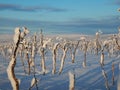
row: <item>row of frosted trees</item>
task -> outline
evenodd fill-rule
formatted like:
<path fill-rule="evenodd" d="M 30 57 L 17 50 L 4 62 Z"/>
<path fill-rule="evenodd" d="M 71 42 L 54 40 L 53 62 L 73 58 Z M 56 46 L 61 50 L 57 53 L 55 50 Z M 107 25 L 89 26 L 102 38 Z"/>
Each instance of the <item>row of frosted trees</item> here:
<path fill-rule="evenodd" d="M 102 33 L 98 32 L 96 33 L 95 37 L 89 38 L 87 37 L 89 36 L 79 36 L 81 37 L 77 40 L 72 40 L 59 37 L 53 38 L 45 38 L 42 33 L 42 29 L 39 35 L 34 34 L 33 36 L 26 35 L 30 32 L 29 31 L 26 27 L 21 28 L 17 27 L 15 30 L 15 33 L 13 39 L 13 43 L 8 44 L 6 45 L 2 45 L 2 43 L 0 47 L 1 53 L 4 57 L 5 56 L 9 57 L 10 61 L 8 67 L 7 66 L 7 71 L 8 77 L 14 90 L 19 90 L 20 79 L 16 78 L 15 71 L 16 64 L 18 57 L 18 55 L 21 59 L 22 65 L 23 65 L 25 74 L 31 75 L 29 74 L 33 73 L 35 75 L 31 81 L 31 87 L 28 89 L 30 89 L 34 86 L 36 86 L 36 89 L 38 90 L 37 84 L 36 71 L 35 59 L 36 55 L 39 55 L 40 57 L 40 62 L 37 62 L 40 66 L 42 69 L 42 73 L 44 76 L 47 72 L 46 71 L 46 62 L 45 58 L 47 50 L 51 51 L 52 55 L 52 74 L 56 74 L 57 73 L 56 68 L 56 62 L 59 53 L 63 53 L 62 54 L 59 70 L 58 73 L 61 74 L 63 69 L 64 69 L 65 57 L 66 59 L 67 52 L 70 52 L 71 62 L 74 63 L 75 63 L 76 51 L 78 50 L 82 51 L 84 55 L 84 59 L 82 64 L 84 68 L 85 68 L 87 64 L 86 56 L 88 52 L 96 55 L 101 54 L 100 61 L 99 61 L 101 66 L 102 72 L 103 77 L 104 77 L 106 89 L 109 90 L 110 90 L 109 84 L 108 82 L 107 73 L 105 72 L 104 65 L 104 53 L 107 52 L 110 58 L 113 55 L 119 55 L 120 49 L 120 44 L 119 46 L 120 40 L 120 33 L 112 35 L 111 34 L 108 38 L 102 39 L 101 40 L 100 34 Z M 70 80 L 70 90 L 74 90 L 75 77 L 74 73 L 69 72 Z M 113 59 L 112 66 L 112 74 L 113 86 L 114 84 L 114 61 Z M 28 68 L 25 67 L 25 63 L 24 62 L 26 59 Z"/>

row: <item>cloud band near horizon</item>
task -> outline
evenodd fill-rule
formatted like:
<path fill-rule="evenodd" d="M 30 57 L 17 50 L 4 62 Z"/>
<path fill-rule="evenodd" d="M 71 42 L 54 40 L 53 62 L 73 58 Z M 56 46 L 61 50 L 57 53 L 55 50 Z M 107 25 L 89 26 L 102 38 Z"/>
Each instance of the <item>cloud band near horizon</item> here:
<path fill-rule="evenodd" d="M 53 30 L 52 29 L 57 31 L 58 30 L 63 29 L 61 30 L 66 30 L 66 29 L 70 30 L 74 29 L 72 30 L 84 28 L 89 28 L 90 30 L 93 29 L 106 29 L 113 30 L 118 28 L 119 26 L 120 21 L 119 18 L 118 20 L 119 16 L 112 16 L 110 17 L 98 20 L 88 18 L 86 19 L 79 19 L 70 21 L 58 22 L 42 21 L 38 21 L 32 20 L 34 21 L 24 20 L 12 19 L 4 18 L 0 18 L 1 22 L 0 23 L 0 28 L 1 26 L 0 30 L 4 29 L 5 31 L 5 29 L 8 30 L 7 26 L 8 27 L 14 28 L 19 26 L 20 27 L 25 26 L 29 28 L 35 29 L 37 28 L 39 29 L 44 27 L 45 28 L 49 30 Z"/>
<path fill-rule="evenodd" d="M 66 9 L 59 8 L 47 6 L 23 6 L 12 4 L 0 4 L 0 10 L 5 10 L 18 11 L 31 12 L 41 11 L 45 11 L 58 12 L 63 12 L 68 10 Z"/>

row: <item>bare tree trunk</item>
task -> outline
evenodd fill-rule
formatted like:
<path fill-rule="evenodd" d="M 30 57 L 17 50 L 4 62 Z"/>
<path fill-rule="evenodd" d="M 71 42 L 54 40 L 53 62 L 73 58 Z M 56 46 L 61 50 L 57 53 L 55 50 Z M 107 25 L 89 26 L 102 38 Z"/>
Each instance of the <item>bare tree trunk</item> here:
<path fill-rule="evenodd" d="M 70 72 L 69 73 L 69 90 L 74 90 L 75 86 L 75 74 L 74 74 Z"/>
<path fill-rule="evenodd" d="M 53 65 L 52 74 L 55 74 L 56 72 L 56 50 L 53 50 Z"/>
<path fill-rule="evenodd" d="M 43 46 L 43 34 L 41 29 L 40 38 L 40 45 Z"/>
<path fill-rule="evenodd" d="M 117 85 L 117 90 L 120 90 L 120 62 L 119 64 L 119 72 Z"/>
<path fill-rule="evenodd" d="M 85 69 L 86 66 L 86 58 L 88 46 L 89 41 L 88 43 L 88 41 L 84 41 L 83 44 L 83 49 L 84 55 L 84 59 L 82 64 Z"/>
<path fill-rule="evenodd" d="M 96 49 L 95 47 L 96 51 L 97 56 L 99 51 L 99 50 L 101 47 L 99 40 L 100 36 L 100 34 L 101 33 L 97 32 L 96 33 L 95 45 Z"/>
<path fill-rule="evenodd" d="M 15 75 L 14 69 L 16 64 L 16 60 L 17 52 L 19 46 L 20 40 L 20 36 L 21 32 L 19 28 L 16 28 L 15 31 L 14 41 L 15 45 L 14 51 L 10 62 L 9 63 L 7 70 L 8 78 L 10 81 L 13 88 L 13 90 L 19 90 L 19 84 L 18 80 Z"/>
<path fill-rule="evenodd" d="M 114 79 L 114 62 L 112 62 L 112 84 L 113 86 L 115 82 Z"/>
<path fill-rule="evenodd" d="M 104 55 L 103 51 L 102 51 L 100 59 L 100 63 L 103 67 L 104 65 Z"/>
<path fill-rule="evenodd" d="M 8 66 L 7 70 L 8 78 L 10 81 L 13 88 L 13 90 L 19 90 L 19 84 L 18 80 L 15 75 L 14 69 L 16 64 L 16 59 L 13 55 L 12 58 Z"/>
<path fill-rule="evenodd" d="M 74 50 L 72 54 L 72 63 L 74 63 L 75 59 L 76 49 L 77 51 L 78 46 L 80 41 L 77 41 L 77 43 L 74 48 Z"/>
<path fill-rule="evenodd" d="M 41 60 L 42 58 L 41 63 L 43 75 L 45 75 L 46 70 L 45 61 L 45 48 L 43 46 L 44 42 L 43 44 L 43 34 L 41 29 L 40 38 L 40 50 Z"/>
<path fill-rule="evenodd" d="M 30 66 L 33 66 L 35 69 L 35 60 L 36 48 L 36 42 L 37 44 L 36 39 L 36 35 L 35 33 L 33 40 L 31 53 L 31 61 L 32 65 Z"/>
<path fill-rule="evenodd" d="M 104 47 L 101 52 L 100 63 L 102 71 L 102 75 L 103 75 L 105 81 L 105 85 L 107 90 L 111 90 L 110 89 L 108 81 L 108 78 L 104 68 L 104 52 L 103 54 Z"/>
<path fill-rule="evenodd" d="M 61 62 L 61 65 L 59 71 L 59 73 L 60 75 L 63 69 L 64 63 L 66 56 L 66 55 L 68 48 L 66 46 L 63 50 L 63 54 Z"/>
<path fill-rule="evenodd" d="M 107 74 L 106 74 L 104 69 L 102 69 L 102 73 L 104 77 L 105 81 L 105 85 L 107 90 L 110 90 L 109 84 L 108 83 Z"/>
<path fill-rule="evenodd" d="M 45 57 L 44 48 L 41 48 L 41 52 L 42 64 L 42 70 L 44 76 L 46 71 L 45 62 Z"/>
<path fill-rule="evenodd" d="M 53 53 L 52 51 L 53 55 L 53 65 L 52 74 L 55 74 L 56 72 L 56 53 L 57 47 L 59 44 L 60 43 L 56 43 L 53 48 Z"/>
<path fill-rule="evenodd" d="M 84 57 L 83 66 L 85 69 L 86 65 L 86 50 L 84 53 Z"/>
<path fill-rule="evenodd" d="M 21 50 L 20 54 L 22 65 L 23 65 L 24 73 L 26 73 L 24 62 L 23 56 L 23 52 L 24 48 L 23 50 L 23 44 Z"/>
<path fill-rule="evenodd" d="M 30 66 L 33 66 L 34 71 L 33 72 L 34 76 L 33 81 L 35 80 L 35 83 L 34 83 L 36 87 L 36 90 L 38 90 L 37 80 L 36 76 L 35 67 L 35 60 L 36 48 L 36 42 L 37 44 L 36 39 L 36 34 L 35 32 L 34 39 L 32 45 L 32 49 L 31 58 L 32 64 L 31 62 L 32 65 Z M 33 86 L 34 86 L 34 85 L 33 84 Z M 32 89 L 32 86 L 31 87 Z"/>
<path fill-rule="evenodd" d="M 30 63 L 28 51 L 26 51 L 26 57 L 28 65 L 28 73 L 30 76 L 31 71 L 30 70 Z"/>

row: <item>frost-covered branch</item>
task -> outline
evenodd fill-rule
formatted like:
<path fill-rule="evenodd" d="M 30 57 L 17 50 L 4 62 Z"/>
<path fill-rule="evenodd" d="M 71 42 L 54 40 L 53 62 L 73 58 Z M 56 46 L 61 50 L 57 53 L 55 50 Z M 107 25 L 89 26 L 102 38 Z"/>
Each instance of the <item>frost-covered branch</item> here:
<path fill-rule="evenodd" d="M 15 34 L 13 39 L 14 41 L 14 50 L 13 54 L 11 58 L 11 62 L 10 60 L 7 70 L 8 78 L 10 81 L 13 88 L 13 90 L 19 90 L 19 81 L 16 77 L 14 69 L 15 69 L 16 61 L 17 55 L 17 51 L 19 47 L 20 42 L 24 39 L 21 40 L 21 31 L 19 27 L 18 26 L 15 30 Z M 23 36 L 23 37 L 24 38 L 26 35 Z"/>
<path fill-rule="evenodd" d="M 68 42 L 64 43 L 62 50 L 63 50 L 63 55 L 62 56 L 61 63 L 59 71 L 59 74 L 61 74 L 61 72 L 62 72 L 65 60 L 68 48 L 67 45 L 69 44 L 67 43 Z"/>
<path fill-rule="evenodd" d="M 76 51 L 78 47 L 80 40 L 78 40 L 74 45 L 73 49 L 74 47 L 74 49 L 72 53 L 72 63 L 76 62 L 75 61 L 75 57 Z"/>
<path fill-rule="evenodd" d="M 10 81 L 13 88 L 13 90 L 19 90 L 19 83 L 17 78 L 16 78 L 14 69 L 16 64 L 16 56 L 17 50 L 19 46 L 20 40 L 20 35 L 21 33 L 20 28 L 16 28 L 15 30 L 14 41 L 15 45 L 14 52 L 11 58 L 11 62 L 10 60 L 7 70 L 8 77 Z"/>
<path fill-rule="evenodd" d="M 59 43 L 55 43 L 55 46 L 54 44 L 52 52 L 53 54 L 53 65 L 52 74 L 55 74 L 56 72 L 56 52 L 57 48 L 59 45 Z"/>

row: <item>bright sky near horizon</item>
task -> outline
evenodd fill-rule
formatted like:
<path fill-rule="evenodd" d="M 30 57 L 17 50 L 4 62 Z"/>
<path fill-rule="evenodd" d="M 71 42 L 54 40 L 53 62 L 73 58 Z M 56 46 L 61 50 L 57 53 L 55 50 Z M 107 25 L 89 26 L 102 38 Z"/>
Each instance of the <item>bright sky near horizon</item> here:
<path fill-rule="evenodd" d="M 16 27 L 17 26 L 21 26 L 25 25 L 25 26 L 29 27 L 34 30 L 34 29 L 43 28 L 51 30 L 61 30 L 59 29 L 70 30 L 75 29 L 80 30 L 80 28 L 86 28 L 86 27 L 90 29 L 113 29 L 118 28 L 120 22 L 119 18 L 120 12 L 117 11 L 118 8 L 120 8 L 120 0 L 77 0 L 0 0 L 0 30 L 6 30 L 11 28 L 12 29 Z"/>

